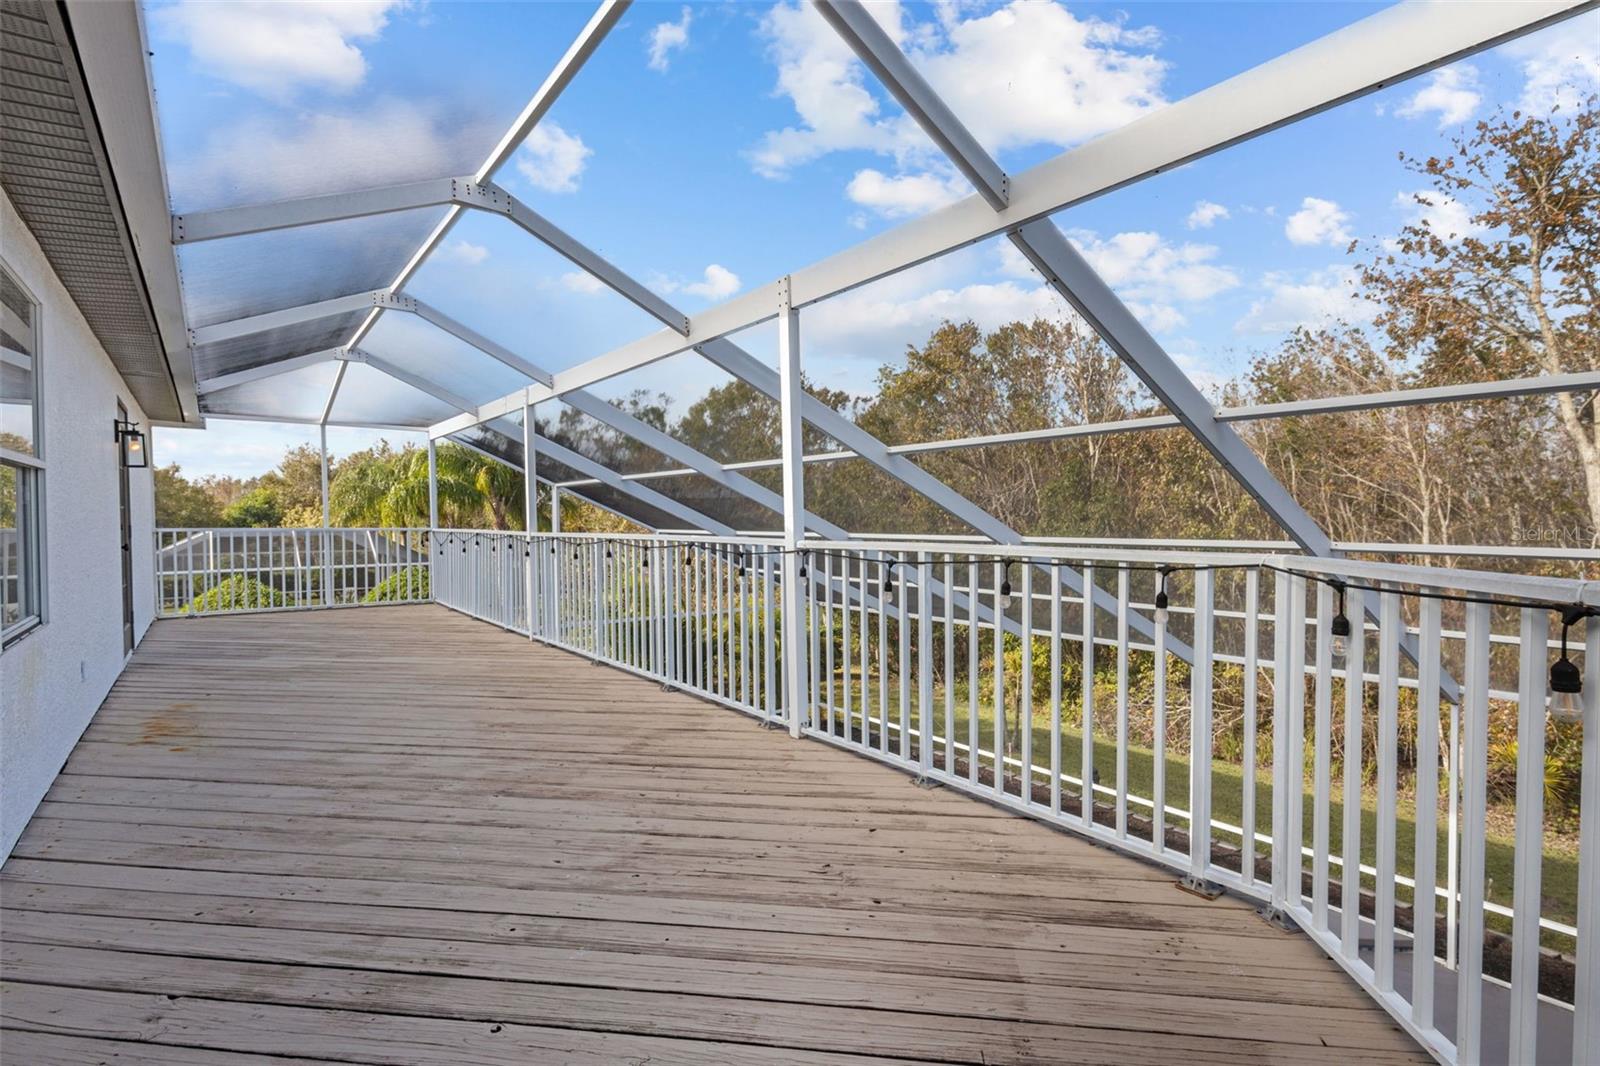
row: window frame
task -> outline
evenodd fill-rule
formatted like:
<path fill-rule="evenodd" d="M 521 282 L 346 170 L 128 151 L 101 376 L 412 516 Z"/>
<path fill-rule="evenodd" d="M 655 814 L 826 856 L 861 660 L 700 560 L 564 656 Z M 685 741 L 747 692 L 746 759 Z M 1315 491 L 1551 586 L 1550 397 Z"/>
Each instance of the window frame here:
<path fill-rule="evenodd" d="M 18 517 L 17 531 L 19 571 L 17 575 L 18 601 L 26 612 L 9 626 L 0 621 L 0 649 L 7 647 L 47 622 L 47 607 L 45 557 L 45 485 L 47 465 L 43 443 L 44 431 L 41 344 L 41 303 L 4 259 L 0 259 L 0 270 L 30 304 L 31 352 L 15 354 L 28 358 L 32 392 L 32 455 L 0 446 L 0 464 L 15 473 Z"/>

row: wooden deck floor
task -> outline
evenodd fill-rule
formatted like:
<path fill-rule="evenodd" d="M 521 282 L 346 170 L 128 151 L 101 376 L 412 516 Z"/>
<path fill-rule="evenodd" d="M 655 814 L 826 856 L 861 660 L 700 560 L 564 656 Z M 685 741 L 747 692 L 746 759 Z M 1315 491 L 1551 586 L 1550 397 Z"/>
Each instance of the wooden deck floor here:
<path fill-rule="evenodd" d="M 1205 902 L 1174 889 L 1171 875 L 950 792 L 915 789 L 903 775 L 842 752 L 761 729 L 746 717 L 501 632 L 435 606 L 157 622 L 0 872 L 1 1060 L 19 1064 L 368 1063 L 986 1063 L 1417 1062 L 1423 1057 L 1377 1007 L 1302 937 L 1274 930 L 1238 901 Z"/>

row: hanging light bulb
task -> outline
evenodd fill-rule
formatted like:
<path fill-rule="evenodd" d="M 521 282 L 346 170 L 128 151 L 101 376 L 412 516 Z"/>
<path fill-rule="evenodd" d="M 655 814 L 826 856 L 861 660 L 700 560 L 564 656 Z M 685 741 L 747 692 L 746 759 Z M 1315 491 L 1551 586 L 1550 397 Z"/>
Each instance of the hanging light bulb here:
<path fill-rule="evenodd" d="M 1337 612 L 1330 625 L 1331 642 L 1330 648 L 1333 659 L 1336 663 L 1342 664 L 1346 658 L 1351 630 L 1351 623 L 1345 613 L 1345 585 L 1341 582 L 1332 582 L 1338 596 L 1338 607 Z"/>
<path fill-rule="evenodd" d="M 893 574 L 893 559 L 885 565 L 884 575 L 881 586 L 881 598 L 888 603 L 893 603 L 895 599 L 895 588 Z"/>
<path fill-rule="evenodd" d="M 1170 567 L 1163 566 L 1159 570 L 1159 583 L 1154 602 L 1155 609 L 1154 619 L 1157 624 L 1163 626 L 1167 625 L 1170 619 L 1169 608 L 1169 598 L 1166 588 L 1167 576 L 1172 571 Z"/>
<path fill-rule="evenodd" d="M 1009 579 L 1009 561 L 1004 565 L 1003 578 L 999 592 L 999 600 L 1002 610 L 1009 609 L 1013 602 L 1012 589 Z"/>
<path fill-rule="evenodd" d="M 801 559 L 798 575 L 799 579 L 805 579 L 808 575 L 807 563 L 808 553 L 802 552 L 800 557 Z"/>
<path fill-rule="evenodd" d="M 1582 678 L 1577 666 L 1568 658 L 1567 642 L 1569 627 L 1588 614 L 1584 608 L 1572 608 L 1564 612 L 1562 619 L 1561 653 L 1559 659 L 1552 665 L 1549 676 L 1549 713 L 1555 721 L 1565 724 L 1576 724 L 1583 721 L 1584 711 L 1581 695 L 1582 689 Z"/>

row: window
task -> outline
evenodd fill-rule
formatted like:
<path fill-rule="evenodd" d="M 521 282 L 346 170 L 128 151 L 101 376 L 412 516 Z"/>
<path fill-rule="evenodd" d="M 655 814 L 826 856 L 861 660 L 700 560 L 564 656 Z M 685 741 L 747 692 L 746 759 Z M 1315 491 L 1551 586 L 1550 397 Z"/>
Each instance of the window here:
<path fill-rule="evenodd" d="M 45 471 L 41 430 L 38 352 L 38 306 L 12 274 L 0 264 L 0 642 L 8 642 L 38 624 L 43 618 L 42 500 Z"/>

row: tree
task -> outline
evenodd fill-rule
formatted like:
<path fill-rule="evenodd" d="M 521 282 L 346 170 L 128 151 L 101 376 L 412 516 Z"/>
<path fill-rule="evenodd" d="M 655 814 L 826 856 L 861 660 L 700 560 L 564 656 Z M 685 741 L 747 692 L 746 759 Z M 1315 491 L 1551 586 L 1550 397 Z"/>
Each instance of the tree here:
<path fill-rule="evenodd" d="M 192 482 L 184 477 L 178 464 L 171 464 L 164 467 L 155 467 L 152 472 L 155 500 L 156 522 L 157 527 L 178 528 L 214 527 L 222 524 L 222 512 L 216 501 L 203 485 Z"/>
<path fill-rule="evenodd" d="M 238 527 L 276 527 L 282 525 L 284 510 L 277 487 L 270 484 L 260 484 L 246 493 L 238 500 L 223 510 L 220 524 Z"/>
<path fill-rule="evenodd" d="M 1600 118 L 1593 97 L 1582 111 L 1566 116 L 1558 108 L 1549 115 L 1498 114 L 1454 141 L 1454 151 L 1442 157 L 1401 157 L 1408 167 L 1429 180 L 1434 188 L 1416 198 L 1434 216 L 1404 228 L 1392 249 L 1374 257 L 1361 274 L 1369 297 L 1379 303 L 1378 325 L 1387 335 L 1395 359 L 1416 361 L 1418 385 L 1600 369 Z M 1547 455 L 1557 466 L 1575 464 L 1585 490 L 1591 539 L 1600 529 L 1600 431 L 1581 399 L 1562 392 L 1554 397 Z M 1463 213 L 1470 219 L 1462 233 L 1436 220 Z"/>
<path fill-rule="evenodd" d="M 421 527 L 429 524 L 427 452 L 411 445 L 397 452 L 384 440 L 374 447 L 345 457 L 330 487 L 330 509 L 336 525 Z M 492 530 L 523 528 L 522 471 L 462 446 L 444 441 L 437 446 L 437 491 L 442 525 L 471 529 L 486 521 Z"/>

